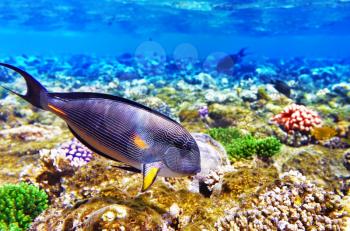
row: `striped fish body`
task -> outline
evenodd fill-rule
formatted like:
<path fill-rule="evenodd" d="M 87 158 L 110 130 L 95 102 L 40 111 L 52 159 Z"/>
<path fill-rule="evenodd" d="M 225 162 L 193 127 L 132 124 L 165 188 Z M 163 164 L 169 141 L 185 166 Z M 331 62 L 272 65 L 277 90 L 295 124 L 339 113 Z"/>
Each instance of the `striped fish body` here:
<path fill-rule="evenodd" d="M 158 175 L 167 177 L 193 175 L 200 172 L 200 155 L 198 147 L 195 141 L 188 131 L 175 121 L 156 111 L 135 102 L 119 97 L 105 94 L 91 93 L 50 93 L 34 78 L 26 72 L 18 68 L 8 64 L 0 63 L 0 66 L 4 66 L 17 72 L 26 80 L 27 88 L 27 93 L 22 95 L 7 88 L 6 89 L 24 99 L 36 107 L 53 112 L 67 122 L 70 129 L 77 138 L 88 147 L 97 153 L 111 159 L 122 162 L 134 169 L 142 171 L 143 179 L 142 191 L 149 189 Z"/>
<path fill-rule="evenodd" d="M 189 133 L 180 125 L 174 121 L 137 103 L 120 98 L 102 94 L 84 93 L 50 93 L 48 105 L 50 110 L 65 120 L 72 131 L 83 143 L 87 143 L 89 147 L 93 147 L 94 151 L 110 158 L 120 161 L 140 170 L 142 170 L 142 164 L 146 163 L 163 162 L 165 166 L 161 168 L 158 175 L 163 176 L 176 176 L 196 174 L 199 170 L 199 159 L 196 155 L 199 151 L 195 141 Z"/>

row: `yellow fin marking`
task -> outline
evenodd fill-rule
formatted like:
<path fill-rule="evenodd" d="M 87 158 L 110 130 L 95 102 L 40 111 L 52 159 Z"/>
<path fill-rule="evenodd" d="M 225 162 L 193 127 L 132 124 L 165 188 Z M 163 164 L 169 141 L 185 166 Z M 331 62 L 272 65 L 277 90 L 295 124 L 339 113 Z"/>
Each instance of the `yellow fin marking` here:
<path fill-rule="evenodd" d="M 153 183 L 155 180 L 155 179 L 157 176 L 159 169 L 160 168 L 155 167 L 151 167 L 144 176 L 143 182 L 142 191 L 146 191 Z"/>
<path fill-rule="evenodd" d="M 134 143 L 138 148 L 143 149 L 147 149 L 149 146 L 148 145 L 139 135 L 135 135 L 134 138 Z"/>
<path fill-rule="evenodd" d="M 50 104 L 48 104 L 48 107 L 54 111 L 55 112 L 61 115 L 65 115 L 67 114 L 58 108 Z"/>

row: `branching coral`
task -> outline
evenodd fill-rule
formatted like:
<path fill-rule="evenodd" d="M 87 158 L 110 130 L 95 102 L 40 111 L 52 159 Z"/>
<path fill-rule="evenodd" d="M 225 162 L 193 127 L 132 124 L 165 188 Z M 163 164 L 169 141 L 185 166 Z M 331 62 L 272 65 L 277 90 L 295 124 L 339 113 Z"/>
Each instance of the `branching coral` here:
<path fill-rule="evenodd" d="M 232 141 L 233 140 L 242 137 L 242 135 L 239 129 L 233 128 L 222 128 L 218 127 L 220 128 L 211 128 L 208 132 L 211 137 L 216 140 L 220 142 L 225 145 L 231 143 Z"/>
<path fill-rule="evenodd" d="M 228 155 L 233 159 L 245 158 L 249 157 L 253 155 L 257 155 L 260 157 L 271 157 L 279 152 L 281 147 L 281 144 L 279 140 L 273 137 L 269 137 L 262 139 L 257 139 L 252 136 L 247 135 L 241 138 L 236 139 L 226 146 Z"/>
<path fill-rule="evenodd" d="M 41 212 L 47 208 L 48 198 L 46 193 L 35 186 L 24 183 L 17 184 L 19 185 L 9 184 L 5 185 L 0 188 L 0 229 L 3 230 L 12 230 L 10 231 L 24 230 L 28 229 L 33 219 L 37 217 Z"/>
<path fill-rule="evenodd" d="M 281 148 L 281 144 L 279 140 L 274 137 L 268 137 L 264 139 L 257 140 L 256 145 L 256 154 L 261 157 L 271 157 L 279 152 Z"/>
<path fill-rule="evenodd" d="M 261 157 L 270 157 L 278 153 L 281 147 L 281 144 L 279 140 L 273 137 L 269 137 L 262 139 L 258 139 L 250 135 L 243 135 L 238 129 L 232 128 L 213 128 L 209 130 L 209 134 L 215 139 L 222 143 L 226 149 L 227 153 L 232 160 L 236 159 L 247 158 L 254 155 L 257 155 Z"/>
<path fill-rule="evenodd" d="M 256 140 L 254 137 L 250 136 L 244 136 L 246 137 L 239 138 L 232 140 L 228 145 L 224 145 L 230 158 L 234 160 L 235 159 L 247 158 L 252 156 L 252 155 L 256 154 Z"/>

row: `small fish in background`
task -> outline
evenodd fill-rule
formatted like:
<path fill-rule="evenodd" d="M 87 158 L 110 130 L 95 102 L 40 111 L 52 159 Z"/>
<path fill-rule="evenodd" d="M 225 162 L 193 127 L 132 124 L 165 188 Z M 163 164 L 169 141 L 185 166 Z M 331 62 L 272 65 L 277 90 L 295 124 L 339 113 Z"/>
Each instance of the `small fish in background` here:
<path fill-rule="evenodd" d="M 130 66 L 132 66 L 133 65 L 135 61 L 134 60 L 134 56 L 132 54 L 128 53 L 123 53 L 123 54 L 117 57 L 118 62 L 125 65 Z"/>
<path fill-rule="evenodd" d="M 218 72 L 224 72 L 229 70 L 236 64 L 240 63 L 247 54 L 246 52 L 245 52 L 247 48 L 242 48 L 236 54 L 232 54 L 225 56 L 221 59 L 219 61 L 217 64 L 216 68 Z"/>
<path fill-rule="evenodd" d="M 289 98 L 291 98 L 291 87 L 285 82 L 281 80 L 277 80 L 279 79 L 275 80 L 271 80 L 271 82 L 270 82 L 278 92 L 282 93 L 284 95 Z"/>
<path fill-rule="evenodd" d="M 160 113 L 138 103 L 120 97 L 104 94 L 83 92 L 67 93 L 49 93 L 39 82 L 26 72 L 9 64 L 0 63 L 0 65 L 13 70 L 18 73 L 25 79 L 27 86 L 27 93 L 22 95 L 4 87 L 6 89 L 22 98 L 38 108 L 52 112 L 64 120 L 75 137 L 83 144 L 96 153 L 110 159 L 122 162 L 127 165 L 119 167 L 123 169 L 136 172 L 142 172 L 143 176 L 142 192 L 149 189 L 158 175 L 168 177 L 196 175 L 201 170 L 199 149 L 197 143 L 187 130 L 174 120 Z"/>

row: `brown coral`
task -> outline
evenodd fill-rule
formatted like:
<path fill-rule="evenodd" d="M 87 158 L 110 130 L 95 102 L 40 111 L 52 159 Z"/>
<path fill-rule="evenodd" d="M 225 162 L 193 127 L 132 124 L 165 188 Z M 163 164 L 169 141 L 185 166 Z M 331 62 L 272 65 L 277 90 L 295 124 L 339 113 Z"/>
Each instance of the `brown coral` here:
<path fill-rule="evenodd" d="M 337 133 L 335 129 L 327 126 L 322 126 L 324 127 L 315 127 L 311 130 L 311 134 L 315 139 L 319 141 L 323 141 L 328 140 L 335 136 Z"/>

